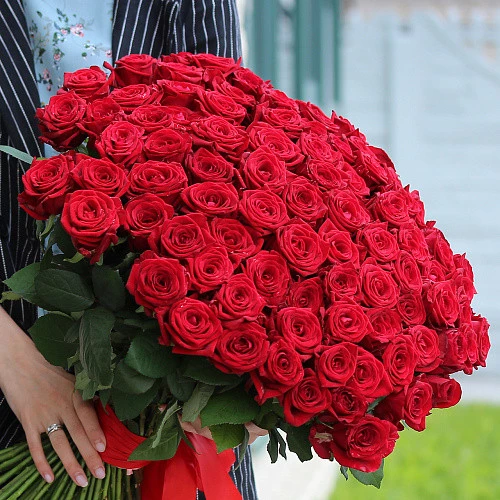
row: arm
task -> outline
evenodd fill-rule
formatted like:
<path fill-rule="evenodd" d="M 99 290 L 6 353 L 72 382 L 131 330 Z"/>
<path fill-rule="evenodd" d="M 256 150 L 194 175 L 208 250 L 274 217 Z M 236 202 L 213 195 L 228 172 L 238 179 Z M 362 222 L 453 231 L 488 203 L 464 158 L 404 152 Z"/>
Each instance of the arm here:
<path fill-rule="evenodd" d="M 241 37 L 236 0 L 179 0 L 179 11 L 175 25 L 175 32 L 170 34 L 173 39 L 182 40 L 181 46 L 183 50 L 195 53 L 209 53 L 224 57 L 230 57 L 236 60 L 241 56 Z"/>

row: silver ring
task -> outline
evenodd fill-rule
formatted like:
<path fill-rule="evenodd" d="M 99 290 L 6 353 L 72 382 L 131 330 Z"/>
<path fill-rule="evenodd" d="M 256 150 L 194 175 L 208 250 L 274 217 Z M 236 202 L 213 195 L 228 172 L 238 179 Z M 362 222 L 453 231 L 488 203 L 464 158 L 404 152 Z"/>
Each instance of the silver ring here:
<path fill-rule="evenodd" d="M 63 430 L 64 429 L 64 425 L 62 424 L 53 424 L 49 426 L 46 431 L 47 435 L 51 435 L 50 434 L 59 430 Z"/>

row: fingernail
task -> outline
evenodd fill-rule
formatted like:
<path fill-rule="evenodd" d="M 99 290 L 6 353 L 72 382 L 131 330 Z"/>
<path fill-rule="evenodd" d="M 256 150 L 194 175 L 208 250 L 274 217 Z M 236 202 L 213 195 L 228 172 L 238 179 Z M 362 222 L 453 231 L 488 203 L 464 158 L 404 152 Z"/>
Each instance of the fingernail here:
<path fill-rule="evenodd" d="M 53 478 L 50 474 L 46 474 L 43 476 L 47 483 L 49 483 L 49 484 L 53 482 Z"/>
<path fill-rule="evenodd" d="M 95 476 L 99 479 L 103 479 L 105 476 L 105 471 L 103 467 L 100 467 L 95 470 Z"/>
<path fill-rule="evenodd" d="M 102 452 L 101 453 L 105 451 L 105 446 L 103 442 L 99 441 L 97 441 L 95 445 L 98 452 Z"/>
<path fill-rule="evenodd" d="M 86 487 L 88 485 L 88 481 L 85 475 L 84 475 L 80 473 L 75 476 L 75 477 L 77 484 L 82 487 Z"/>

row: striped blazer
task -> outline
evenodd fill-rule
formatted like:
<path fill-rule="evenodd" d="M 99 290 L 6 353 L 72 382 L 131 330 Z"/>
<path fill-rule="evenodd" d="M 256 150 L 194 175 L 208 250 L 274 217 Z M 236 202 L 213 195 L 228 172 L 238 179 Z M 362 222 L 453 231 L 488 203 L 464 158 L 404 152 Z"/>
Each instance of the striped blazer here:
<path fill-rule="evenodd" d="M 131 53 L 145 53 L 158 57 L 163 54 L 185 51 L 196 53 L 210 53 L 236 59 L 241 56 L 241 42 L 239 22 L 235 0 L 114 0 L 112 39 L 112 52 L 115 59 Z M 42 156 L 42 147 L 38 140 L 39 133 L 34 117 L 36 109 L 39 105 L 38 89 L 34 78 L 33 55 L 21 0 L 0 0 L 0 144 L 15 147 L 34 156 Z M 27 166 L 9 155 L 0 152 L 0 280 L 4 280 L 17 270 L 37 260 L 40 252 L 33 221 L 18 206 L 17 197 L 22 185 L 21 178 Z M 12 414 L 0 390 L 0 449 L 10 445 L 22 435 L 21 425 Z M 249 451 L 239 468 L 232 467 L 231 475 L 246 499 L 253 500 L 256 496 Z M 29 328 L 36 318 L 36 309 L 28 303 L 16 301 L 3 306 L 23 329 Z"/>

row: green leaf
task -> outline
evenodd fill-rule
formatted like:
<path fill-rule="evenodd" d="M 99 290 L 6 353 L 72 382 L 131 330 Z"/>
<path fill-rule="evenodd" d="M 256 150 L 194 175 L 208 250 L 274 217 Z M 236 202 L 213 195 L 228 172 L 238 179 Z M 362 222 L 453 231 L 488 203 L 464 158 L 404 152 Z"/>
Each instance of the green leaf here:
<path fill-rule="evenodd" d="M 28 330 L 38 349 L 49 362 L 54 365 L 66 368 L 68 365 L 68 358 L 75 354 L 77 347 L 69 343 L 65 342 L 65 337 L 69 329 L 73 328 L 74 322 L 71 318 L 58 314 L 47 314 L 38 318 L 34 325 Z"/>
<path fill-rule="evenodd" d="M 94 292 L 101 305 L 113 311 L 117 311 L 123 308 L 125 305 L 126 296 L 125 287 L 119 273 L 107 266 L 94 266 L 92 270 L 92 280 Z"/>
<path fill-rule="evenodd" d="M 180 409 L 178 402 L 175 402 L 169 406 L 168 406 L 157 429 L 155 433 L 155 437 L 152 442 L 152 447 L 157 447 L 161 440 L 161 435 L 163 431 L 172 428 L 178 421 L 177 414 Z"/>
<path fill-rule="evenodd" d="M 94 302 L 94 296 L 92 290 L 83 278 L 79 275 L 70 271 L 55 269 L 47 269 L 40 272 L 35 278 L 35 289 L 38 296 L 42 297 L 45 302 L 54 309 L 69 313 L 88 309 Z"/>
<path fill-rule="evenodd" d="M 130 393 L 123 392 L 118 389 L 113 388 L 111 392 L 111 397 L 113 404 L 113 408 L 118 418 L 122 421 L 136 418 L 154 399 L 158 390 L 158 384 L 153 384 L 152 388 L 141 394 L 135 394 L 132 398 Z"/>
<path fill-rule="evenodd" d="M 0 300 L 0 304 L 6 301 L 12 301 L 19 300 L 23 298 L 22 295 L 16 293 L 11 291 L 6 291 L 4 292 L 3 292 Z"/>
<path fill-rule="evenodd" d="M 267 450 L 273 464 L 278 460 L 278 453 L 284 458 L 286 459 L 286 444 L 283 438 L 277 429 L 271 429 L 269 432 L 269 441 L 267 445 Z"/>
<path fill-rule="evenodd" d="M 64 340 L 66 343 L 71 344 L 75 342 L 79 339 L 80 321 L 79 319 L 78 321 L 74 321 L 72 325 L 68 329 L 65 335 Z"/>
<path fill-rule="evenodd" d="M 156 379 L 147 377 L 139 373 L 129 366 L 122 360 L 117 365 L 114 372 L 113 387 L 123 392 L 136 395 L 146 393 L 153 385 Z"/>
<path fill-rule="evenodd" d="M 383 468 L 384 470 L 384 459 L 382 462 L 378 470 L 370 473 L 366 473 L 352 468 L 349 469 L 352 475 L 360 482 L 365 485 L 371 485 L 380 490 L 381 483 L 383 479 L 384 475 Z"/>
<path fill-rule="evenodd" d="M 56 243 L 58 247 L 63 253 L 65 258 L 70 258 L 74 256 L 76 252 L 76 250 L 71 240 L 71 237 L 66 233 L 59 219 L 54 224 L 54 226 L 48 241 L 47 243 L 47 247 L 51 247 Z"/>
<path fill-rule="evenodd" d="M 181 401 L 186 402 L 191 396 L 194 390 L 196 383 L 197 382 L 189 378 L 185 377 L 177 370 L 176 371 L 168 374 L 166 378 L 167 384 L 170 391 L 175 398 Z"/>
<path fill-rule="evenodd" d="M 241 444 L 245 438 L 245 426 L 242 424 L 221 424 L 219 425 L 211 425 L 210 429 L 213 439 L 216 444 L 218 454 L 219 453 L 228 449 L 231 449 Z"/>
<path fill-rule="evenodd" d="M 249 445 L 250 434 L 247 428 L 243 424 L 244 432 L 244 438 L 240 445 L 239 446 L 239 459 L 236 468 L 237 469 L 240 467 L 245 457 L 247 449 Z"/>
<path fill-rule="evenodd" d="M 110 335 L 115 319 L 113 314 L 101 307 L 84 311 L 81 321 L 79 333 L 80 341 L 80 357 L 83 367 L 88 373 L 90 378 L 95 381 L 104 386 L 110 386 L 113 378 L 111 367 L 111 358 L 112 352 Z"/>
<path fill-rule="evenodd" d="M 56 218 L 56 216 L 55 215 L 51 215 L 47 220 L 45 224 L 44 230 L 39 234 L 40 239 L 44 240 L 45 238 L 50 232 L 53 229 Z"/>
<path fill-rule="evenodd" d="M 40 264 L 40 270 L 50 269 L 52 263 L 53 253 L 52 248 L 49 248 L 45 250 L 43 257 Z"/>
<path fill-rule="evenodd" d="M 110 399 L 111 395 L 111 389 L 104 389 L 99 391 L 99 396 L 101 403 L 105 409 Z"/>
<path fill-rule="evenodd" d="M 36 262 L 25 267 L 16 272 L 9 278 L 3 281 L 9 287 L 11 291 L 21 296 L 30 302 L 35 303 L 37 298 L 35 287 L 35 279 L 40 271 L 40 263 Z"/>
<path fill-rule="evenodd" d="M 171 348 L 159 344 L 157 337 L 143 335 L 139 335 L 132 340 L 130 347 L 125 358 L 125 363 L 132 368 L 143 375 L 155 378 L 160 378 L 166 376 L 175 372 L 180 364 L 180 357 L 173 354 Z"/>
<path fill-rule="evenodd" d="M 84 257 L 81 253 L 77 252 L 70 258 L 65 258 L 64 260 L 69 263 L 72 264 L 78 263 L 84 259 Z"/>
<path fill-rule="evenodd" d="M 194 422 L 200 413 L 206 405 L 214 392 L 215 388 L 214 386 L 199 382 L 196 386 L 191 396 L 183 406 L 182 420 L 186 422 Z"/>
<path fill-rule="evenodd" d="M 281 406 L 278 401 L 273 398 L 266 401 L 259 409 L 259 413 L 255 420 L 256 425 L 264 429 L 270 430 L 275 428 L 282 415 L 283 410 Z"/>
<path fill-rule="evenodd" d="M 23 162 L 31 165 L 34 159 L 34 157 L 29 154 L 12 147 L 3 145 L 1 146 L 0 147 L 0 151 L 4 152 L 9 155 L 14 157 L 22 161 Z"/>
<path fill-rule="evenodd" d="M 258 414 L 259 410 L 259 406 L 247 392 L 241 386 L 226 392 L 215 395 L 211 398 L 201 413 L 202 426 L 209 426 L 223 424 L 227 423 L 232 424 L 243 424 L 252 421 Z"/>
<path fill-rule="evenodd" d="M 341 473 L 345 478 L 347 480 L 349 479 L 348 470 L 349 470 L 348 468 L 344 466 L 340 466 L 340 471 Z"/>
<path fill-rule="evenodd" d="M 198 356 L 189 356 L 184 359 L 182 370 L 183 374 L 186 376 L 203 383 L 213 385 L 231 385 L 237 383 L 242 380 L 239 376 L 231 374 L 226 374 L 219 370 L 206 358 Z"/>
<path fill-rule="evenodd" d="M 288 447 L 292 452 L 296 453 L 301 462 L 311 460 L 313 456 L 311 449 L 311 445 L 309 438 L 310 426 L 305 426 L 295 427 L 287 424 L 284 429 L 287 435 L 287 439 Z"/>
<path fill-rule="evenodd" d="M 82 394 L 82 398 L 85 400 L 89 400 L 94 397 L 98 389 L 98 383 L 90 379 L 87 372 L 84 369 L 76 374 L 75 389 L 79 390 Z"/>

